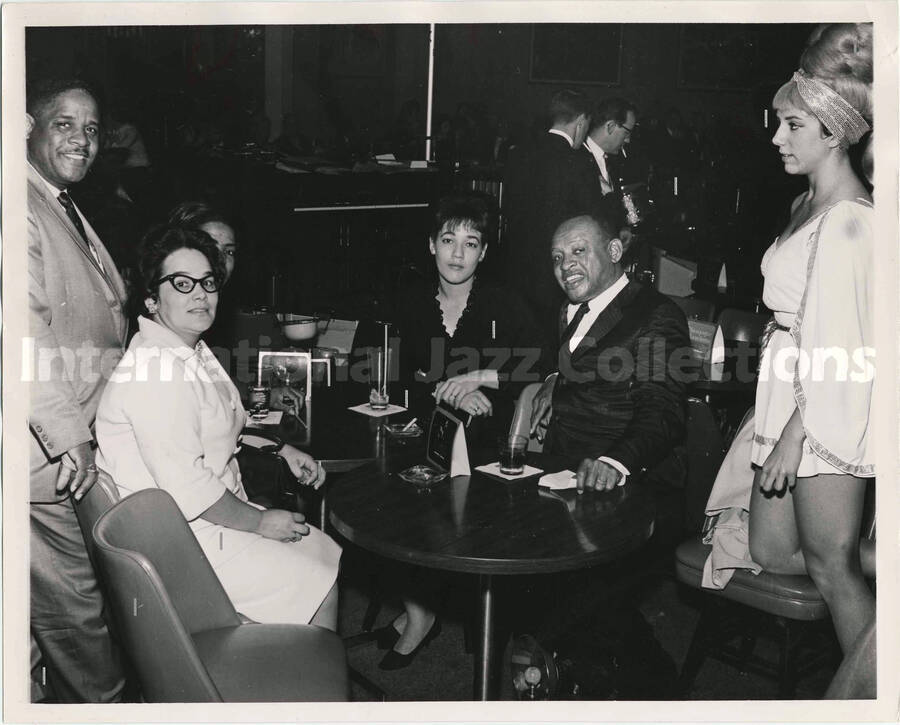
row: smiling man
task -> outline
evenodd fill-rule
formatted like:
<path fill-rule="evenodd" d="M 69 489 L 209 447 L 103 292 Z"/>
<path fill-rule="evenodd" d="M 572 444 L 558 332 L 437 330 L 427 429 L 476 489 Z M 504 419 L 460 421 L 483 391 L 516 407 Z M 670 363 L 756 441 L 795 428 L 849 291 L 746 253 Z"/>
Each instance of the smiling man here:
<path fill-rule="evenodd" d="M 555 230 L 550 254 L 557 281 L 569 300 L 560 310 L 558 370 L 548 377 L 535 398 L 532 417 L 532 433 L 548 424 L 545 451 L 566 457 L 577 470 L 577 489 L 608 490 L 645 471 L 652 475 L 657 464 L 663 461 L 682 438 L 684 422 L 684 388 L 675 368 L 682 353 L 689 348 L 688 328 L 682 311 L 670 300 L 653 289 L 629 280 L 624 272 L 623 257 L 628 251 L 628 230 L 623 223 L 621 205 L 614 195 L 604 198 L 593 212 L 568 219 Z"/>
<path fill-rule="evenodd" d="M 70 186 L 84 179 L 97 154 L 100 135 L 99 110 L 94 94 L 84 82 L 74 81 L 48 81 L 28 89 L 26 105 L 28 175 L 27 220 L 29 327 L 38 371 L 23 371 L 30 384 L 30 511 L 31 633 L 41 652 L 44 670 L 32 674 L 39 685 L 32 699 L 54 699 L 60 702 L 113 702 L 120 699 L 124 682 L 119 658 L 102 615 L 103 602 L 72 505 L 96 482 L 93 424 L 97 406 L 108 375 L 122 353 L 128 327 L 124 312 L 125 288 L 110 255 L 67 193 Z"/>

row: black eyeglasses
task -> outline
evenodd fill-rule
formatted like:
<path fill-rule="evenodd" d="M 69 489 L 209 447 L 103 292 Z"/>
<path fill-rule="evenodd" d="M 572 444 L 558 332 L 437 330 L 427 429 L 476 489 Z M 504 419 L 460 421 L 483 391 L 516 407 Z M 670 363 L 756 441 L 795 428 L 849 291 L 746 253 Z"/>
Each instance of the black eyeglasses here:
<path fill-rule="evenodd" d="M 634 127 L 629 128 L 629 127 L 623 124 L 616 122 L 616 125 L 623 129 L 626 133 L 626 138 L 630 138 L 634 129 Z"/>
<path fill-rule="evenodd" d="M 177 292 L 184 294 L 190 294 L 193 290 L 198 282 L 206 293 L 214 293 L 218 291 L 220 286 L 220 282 L 213 274 L 209 274 L 200 279 L 197 279 L 181 273 L 175 273 L 159 278 L 154 285 L 159 286 L 167 280 Z"/>

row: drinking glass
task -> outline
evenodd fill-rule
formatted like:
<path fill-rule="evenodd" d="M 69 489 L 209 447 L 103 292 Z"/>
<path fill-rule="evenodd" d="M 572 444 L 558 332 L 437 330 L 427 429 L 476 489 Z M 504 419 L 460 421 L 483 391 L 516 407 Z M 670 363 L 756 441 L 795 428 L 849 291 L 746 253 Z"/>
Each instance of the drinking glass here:
<path fill-rule="evenodd" d="M 520 435 L 509 435 L 503 436 L 498 440 L 499 458 L 499 468 L 501 473 L 508 475 L 520 475 L 524 470 L 527 445 L 527 437 Z"/>
<path fill-rule="evenodd" d="M 388 388 L 387 384 L 390 359 L 390 348 L 378 346 L 369 348 L 368 357 L 370 391 L 369 404 L 373 410 L 382 410 L 387 408 L 389 401 Z"/>

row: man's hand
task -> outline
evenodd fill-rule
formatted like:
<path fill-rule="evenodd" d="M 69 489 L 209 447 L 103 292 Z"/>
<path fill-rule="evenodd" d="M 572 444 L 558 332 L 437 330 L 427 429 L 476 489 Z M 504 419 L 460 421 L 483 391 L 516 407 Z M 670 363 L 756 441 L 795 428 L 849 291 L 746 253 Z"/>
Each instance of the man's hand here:
<path fill-rule="evenodd" d="M 289 445 L 285 444 L 278 453 L 287 463 L 292 473 L 302 485 L 310 485 L 316 490 L 324 483 L 326 475 L 323 467 L 308 454 Z"/>
<path fill-rule="evenodd" d="M 579 466 L 576 476 L 576 487 L 579 494 L 583 493 L 585 489 L 603 491 L 608 491 L 615 488 L 622 476 L 621 472 L 608 463 L 595 459 L 585 458 Z"/>
<path fill-rule="evenodd" d="M 481 390 L 474 390 L 463 397 L 459 403 L 458 408 L 474 416 L 488 416 L 492 415 L 492 403 Z"/>
<path fill-rule="evenodd" d="M 56 493 L 63 493 L 67 487 L 76 500 L 80 500 L 94 484 L 97 478 L 97 468 L 95 462 L 94 451 L 90 442 L 85 442 L 70 449 L 63 454 L 56 485 Z"/>
<path fill-rule="evenodd" d="M 462 408 L 461 402 L 468 394 L 476 390 L 480 387 L 481 383 L 474 375 L 468 374 L 462 374 L 450 378 L 438 384 L 435 391 L 435 401 L 437 405 L 443 401 L 455 408 Z"/>
<path fill-rule="evenodd" d="M 305 524 L 305 517 L 301 514 L 278 509 L 270 509 L 262 512 L 256 533 L 268 538 L 288 542 L 297 542 L 301 537 L 309 534 L 309 526 Z"/>
<path fill-rule="evenodd" d="M 533 399 L 530 426 L 530 434 L 537 436 L 538 441 L 542 442 L 552 411 L 552 396 L 556 380 L 556 376 L 554 375 L 545 380 Z"/>

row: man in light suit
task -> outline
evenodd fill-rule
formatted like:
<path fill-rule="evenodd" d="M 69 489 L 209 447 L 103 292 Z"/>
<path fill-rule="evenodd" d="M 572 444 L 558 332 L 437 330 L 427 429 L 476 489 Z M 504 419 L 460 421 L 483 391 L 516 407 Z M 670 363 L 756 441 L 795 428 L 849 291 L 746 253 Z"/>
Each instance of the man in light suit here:
<path fill-rule="evenodd" d="M 591 156 L 596 169 L 603 195 L 621 191 L 615 162 L 610 158 L 624 155 L 624 147 L 630 143 L 632 134 L 636 125 L 636 110 L 634 105 L 622 98 L 609 98 L 598 104 L 594 112 L 590 129 L 584 145 Z"/>
<path fill-rule="evenodd" d="M 24 371 L 30 382 L 30 508 L 31 634 L 41 653 L 46 670 L 40 678 L 59 702 L 113 702 L 121 699 L 124 682 L 119 653 L 111 640 L 102 614 L 103 602 L 72 504 L 95 483 L 93 422 L 99 400 L 108 377 L 123 353 L 126 337 L 125 288 L 110 255 L 68 195 L 67 188 L 83 179 L 97 155 L 100 133 L 98 104 L 88 85 L 78 81 L 51 81 L 29 89 L 26 105 L 28 174 L 27 217 L 29 319 L 33 367 Z"/>
<path fill-rule="evenodd" d="M 677 367 L 690 347 L 686 319 L 680 308 L 659 292 L 627 278 L 622 265 L 628 242 L 618 199 L 610 195 L 599 202 L 595 211 L 569 219 L 561 224 L 554 235 L 551 254 L 555 276 L 570 302 L 560 310 L 560 342 L 557 371 L 549 377 L 535 397 L 532 416 L 532 433 L 548 422 L 546 451 L 568 458 L 577 469 L 578 491 L 587 489 L 608 490 L 645 471 L 652 479 L 655 469 L 683 438 L 685 414 L 685 383 Z"/>

